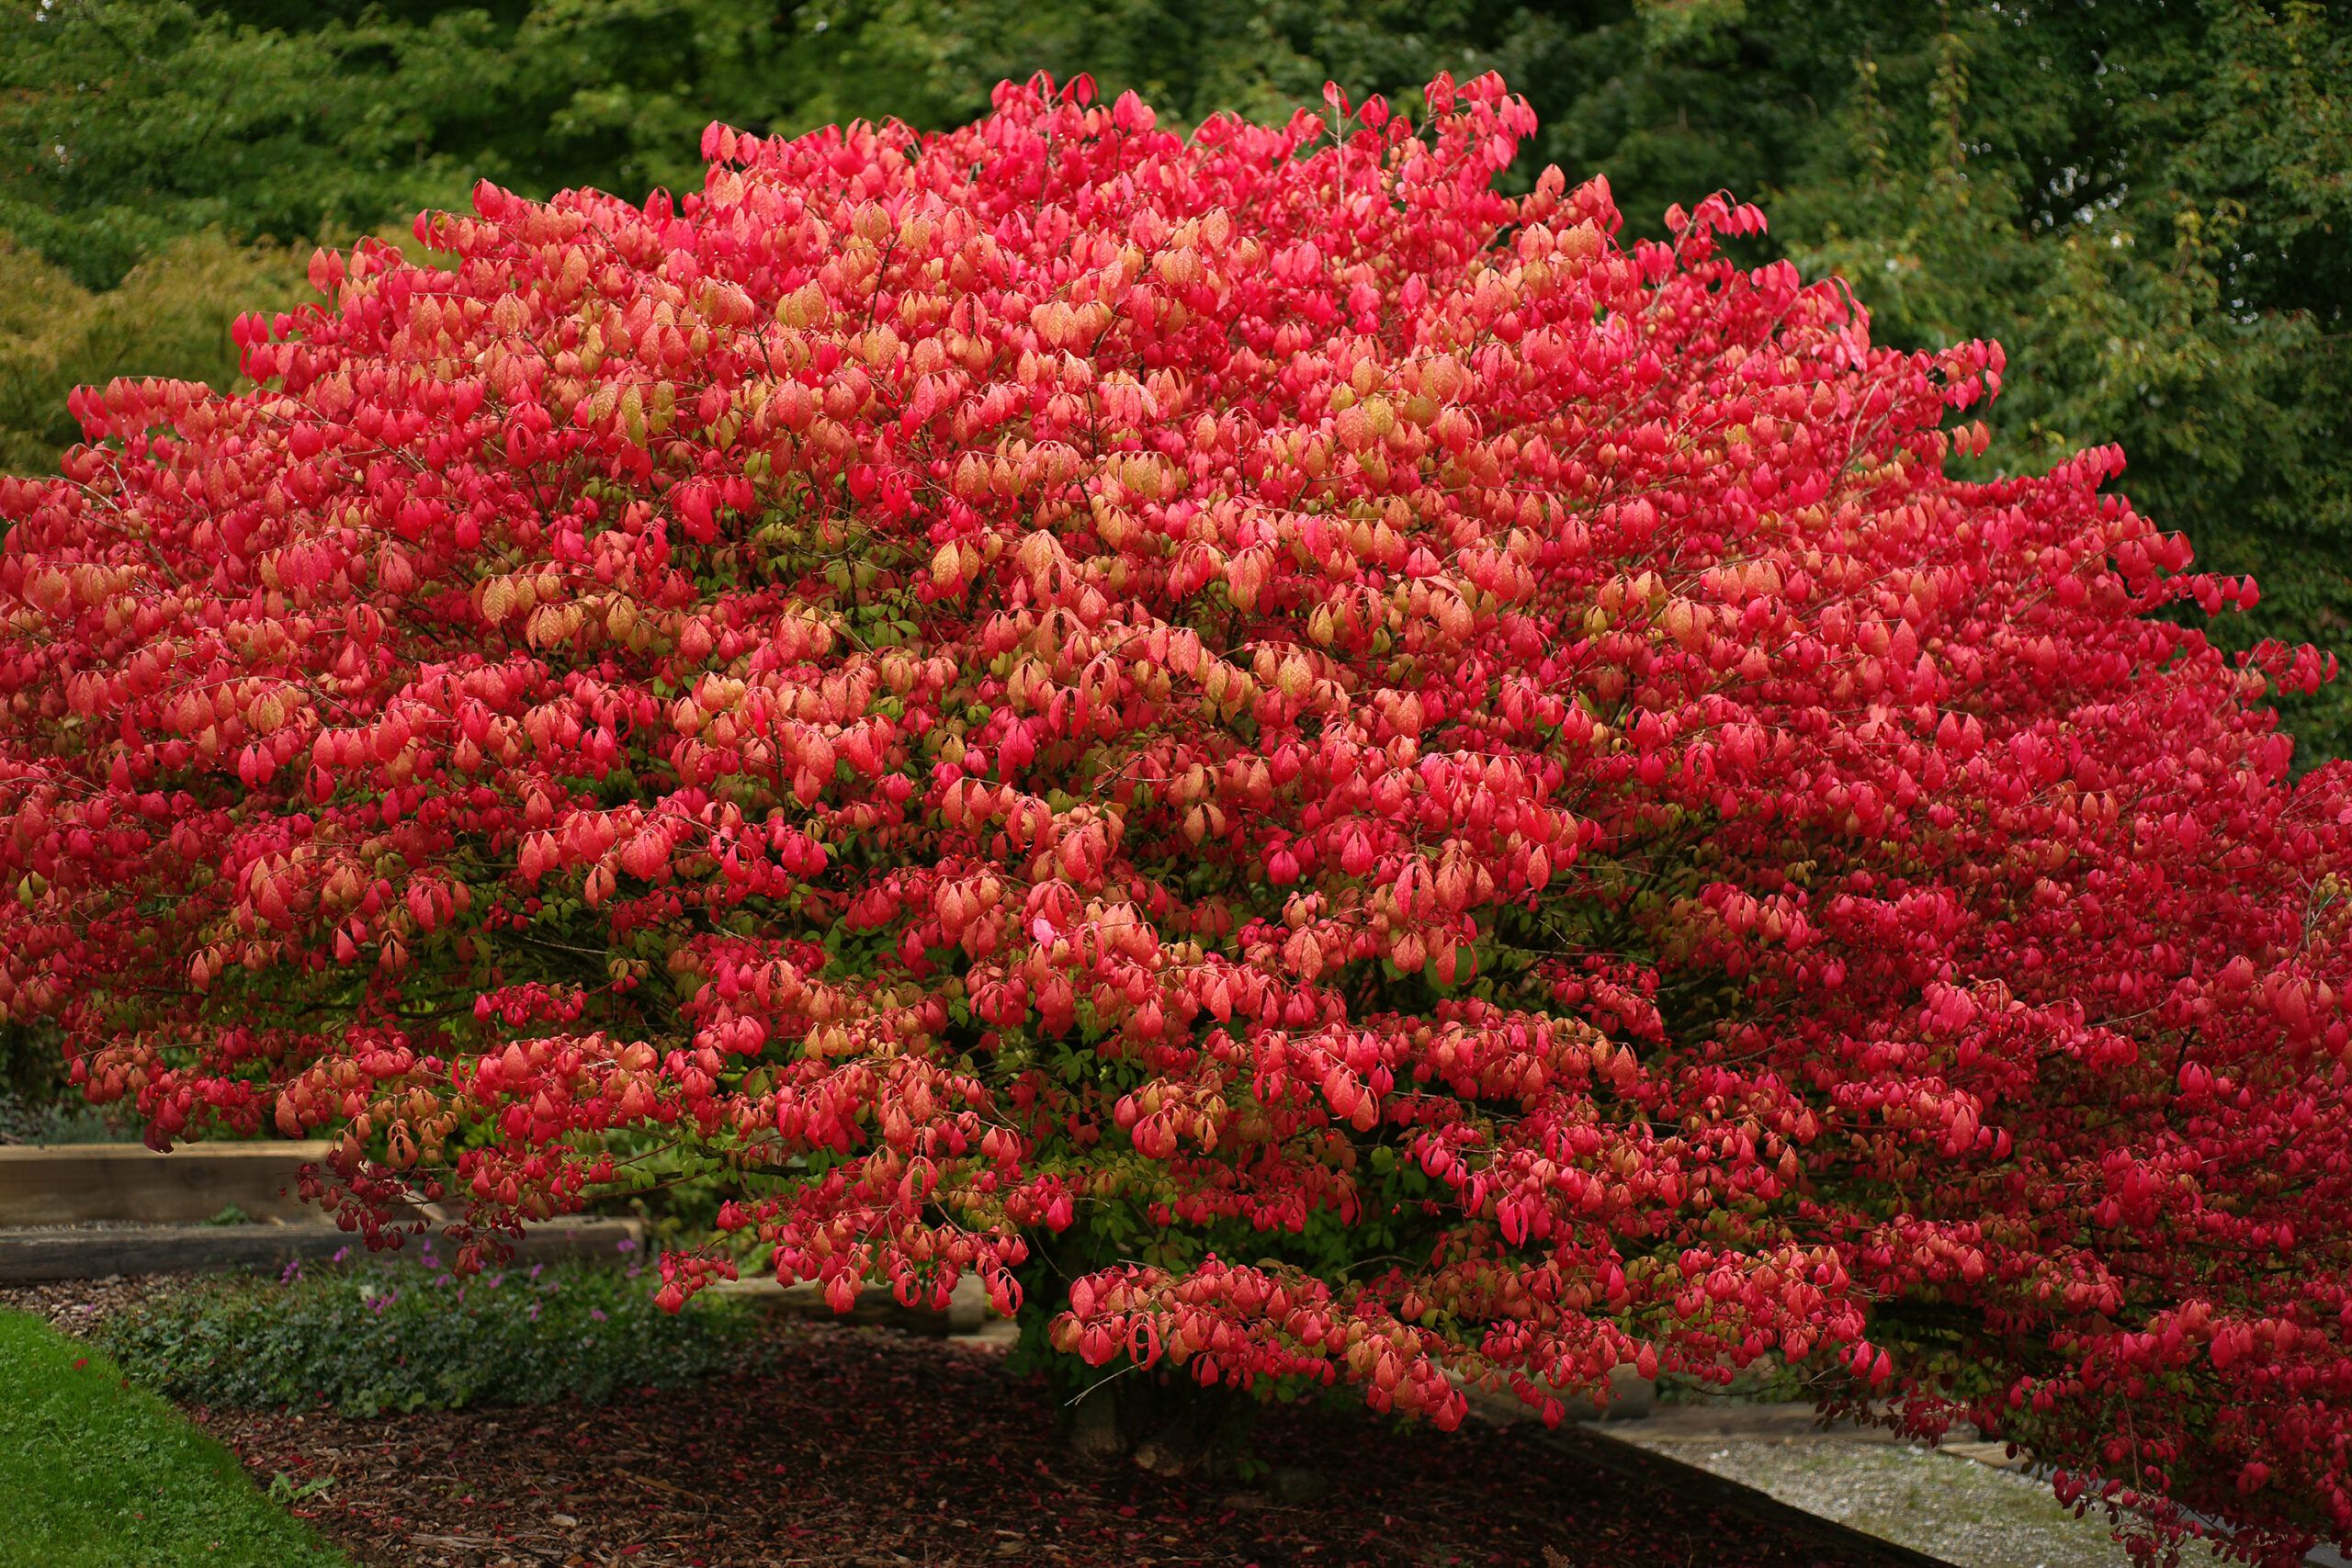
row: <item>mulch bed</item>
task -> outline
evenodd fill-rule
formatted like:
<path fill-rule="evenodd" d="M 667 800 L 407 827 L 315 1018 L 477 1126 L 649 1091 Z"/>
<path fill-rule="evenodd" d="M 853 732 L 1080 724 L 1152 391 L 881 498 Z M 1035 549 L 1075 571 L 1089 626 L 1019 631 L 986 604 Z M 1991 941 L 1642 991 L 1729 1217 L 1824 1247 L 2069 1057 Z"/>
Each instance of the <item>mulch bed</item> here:
<path fill-rule="evenodd" d="M 1283 1504 L 1228 1482 L 1157 1477 L 1128 1465 L 1090 1466 L 1069 1456 L 1046 1391 L 1007 1371 L 999 1347 L 909 1337 L 888 1329 L 777 1325 L 752 1376 L 593 1408 L 560 1407 L 375 1418 L 217 1410 L 192 1413 L 263 1481 L 333 1482 L 295 1506 L 364 1564 L 458 1568 L 537 1565 L 884 1568 L 1041 1563 L 1064 1568 L 1172 1568 L 1172 1564 L 1561 1568 L 1714 1564 L 1780 1568 L 1876 1568 L 1882 1558 L 1841 1552 L 1770 1521 L 1579 1464 L 1532 1427 L 1473 1422 L 1451 1436 L 1341 1410 L 1269 1410 L 1251 1447 L 1285 1482 Z M 1309 1503 L 1300 1472 L 1322 1480 L 1328 1494 Z"/>
<path fill-rule="evenodd" d="M 1900 1554 L 1825 1544 L 1817 1533 L 1701 1494 L 1672 1471 L 1648 1482 L 1622 1463 L 1589 1464 L 1531 1423 L 1500 1424 L 1476 1416 L 1455 1434 L 1380 1419 L 1360 1409 L 1269 1408 L 1250 1445 L 1276 1483 L 1264 1489 L 1080 1461 L 1067 1450 L 1049 1392 L 1005 1370 L 1003 1344 L 784 1319 L 770 1324 L 744 1375 L 691 1389 L 648 1393 L 603 1407 L 506 1408 L 378 1418 L 226 1409 L 188 1412 L 241 1457 L 259 1482 L 320 1487 L 292 1506 L 368 1568 L 991 1568 L 1035 1563 L 1062 1568 L 1883 1568 Z M 153 1276 L 0 1288 L 0 1305 L 35 1313 L 74 1334 L 175 1280 Z"/>
<path fill-rule="evenodd" d="M 118 1275 L 94 1280 L 74 1280 L 0 1287 L 0 1307 L 20 1311 L 47 1319 L 60 1332 L 77 1335 L 94 1326 L 99 1318 L 128 1308 L 153 1292 L 179 1282 L 181 1277 L 166 1275 L 126 1276 Z"/>

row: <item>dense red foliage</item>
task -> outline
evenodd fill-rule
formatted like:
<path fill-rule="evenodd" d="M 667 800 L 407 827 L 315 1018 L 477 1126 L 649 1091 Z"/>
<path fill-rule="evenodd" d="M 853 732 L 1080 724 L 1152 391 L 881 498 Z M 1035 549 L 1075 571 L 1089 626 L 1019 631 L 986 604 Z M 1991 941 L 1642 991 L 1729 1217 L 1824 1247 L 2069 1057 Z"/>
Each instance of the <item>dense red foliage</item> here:
<path fill-rule="evenodd" d="M 2115 451 L 1986 485 L 1942 472 L 1984 431 L 1946 423 L 1997 388 L 1999 350 L 1884 351 L 1844 288 L 1716 254 L 1761 219 L 1718 197 L 1670 219 L 1676 243 L 1623 244 L 1605 184 L 1496 194 L 1529 113 L 1493 79 L 1434 85 L 1419 129 L 1376 102 L 1270 129 L 1221 118 L 1180 141 L 1133 99 L 1008 85 L 991 118 L 944 137 L 866 127 L 769 142 L 714 128 L 707 190 L 678 202 L 478 193 L 477 215 L 420 220 L 445 269 L 369 247 L 313 264 L 329 307 L 243 328 L 253 395 L 121 382 L 78 403 L 90 437 L 55 481 L 4 481 L 6 1004 L 62 1021 L 95 1097 L 133 1096 L 161 1140 L 212 1123 L 340 1134 L 325 1197 L 367 1227 L 404 1190 L 469 1197 L 485 1228 L 571 1206 L 673 1145 L 725 1156 L 723 1228 L 770 1242 L 780 1274 L 935 1292 L 972 1269 L 1091 1365 L 1159 1358 L 1205 1380 L 1353 1382 L 1375 1405 L 1457 1418 L 1451 1373 L 1574 1394 L 1622 1362 L 1718 1375 L 1770 1351 L 1830 1367 L 1919 1430 L 1973 1418 L 2063 1467 L 2062 1490 L 2233 1519 L 2250 1555 L 2352 1534 L 2346 1058 L 2352 774 L 2291 780 L 2264 694 L 2323 673 L 2309 649 L 2232 662 L 2155 609 L 2245 601 L 2114 494 Z M 673 1257 L 672 1300 L 726 1261 Z"/>

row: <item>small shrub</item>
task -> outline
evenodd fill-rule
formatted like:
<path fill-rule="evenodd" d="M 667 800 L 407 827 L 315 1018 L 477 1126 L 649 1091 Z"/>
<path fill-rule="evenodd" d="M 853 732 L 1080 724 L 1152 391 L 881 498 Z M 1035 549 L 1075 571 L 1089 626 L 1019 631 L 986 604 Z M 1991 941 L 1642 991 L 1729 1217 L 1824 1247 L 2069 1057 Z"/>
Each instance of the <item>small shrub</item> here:
<path fill-rule="evenodd" d="M 207 1281 L 150 1298 L 104 1329 L 107 1347 L 133 1378 L 181 1402 L 239 1406 L 327 1405 L 356 1416 L 550 1402 L 569 1396 L 599 1404 L 628 1390 L 687 1382 L 718 1368 L 744 1325 L 745 1315 L 728 1303 L 707 1300 L 675 1316 L 652 1304 L 650 1275 L 639 1269 L 576 1262 L 527 1265 L 462 1279 L 428 1257 L 420 1262 L 331 1268 L 270 1280 L 247 1277 Z"/>
<path fill-rule="evenodd" d="M 94 1106 L 79 1100 L 64 1104 L 0 1087 L 0 1145 L 57 1145 L 137 1140 L 136 1125 L 127 1126 L 115 1108 Z"/>
<path fill-rule="evenodd" d="M 119 1107 L 93 1106 L 71 1082 L 56 1031 L 42 1024 L 0 1023 L 0 1145 L 43 1145 L 91 1143 L 140 1136 L 135 1121 Z M 6 287 L 5 270 L 0 270 L 0 289 Z"/>

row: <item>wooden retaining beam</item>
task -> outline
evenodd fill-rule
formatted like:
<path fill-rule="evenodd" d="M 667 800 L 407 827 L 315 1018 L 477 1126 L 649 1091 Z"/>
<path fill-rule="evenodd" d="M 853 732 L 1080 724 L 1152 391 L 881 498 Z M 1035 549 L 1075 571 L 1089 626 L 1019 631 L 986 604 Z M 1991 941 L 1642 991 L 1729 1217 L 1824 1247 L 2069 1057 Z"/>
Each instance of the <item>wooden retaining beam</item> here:
<path fill-rule="evenodd" d="M 312 1221 L 304 1223 L 208 1225 L 153 1224 L 103 1224 L 54 1228 L 0 1227 L 0 1283 L 27 1283 L 124 1275 L 281 1269 L 291 1261 L 319 1262 L 348 1248 L 354 1258 L 367 1256 L 363 1243 L 336 1225 Z M 518 1245 L 516 1257 L 531 1260 L 615 1256 L 626 1243 L 643 1246 L 643 1225 L 633 1219 L 583 1219 L 531 1226 Z M 386 1258 L 414 1258 L 418 1249 L 413 1240 L 398 1253 L 378 1254 Z"/>
<path fill-rule="evenodd" d="M 914 1334 L 939 1337 L 978 1334 L 991 1317 L 984 1288 L 976 1275 L 967 1273 L 958 1282 L 944 1311 L 901 1305 L 888 1285 L 865 1285 L 848 1314 L 835 1314 L 816 1284 L 780 1285 L 774 1278 L 756 1276 L 732 1281 L 722 1280 L 707 1287 L 709 1296 L 742 1301 L 761 1314 L 851 1325 L 888 1326 Z"/>
<path fill-rule="evenodd" d="M 333 1145 L 326 1141 L 189 1142 L 162 1155 L 138 1144 L 102 1144 L 48 1146 L 0 1146 L 0 1226 L 64 1224 L 110 1221 L 158 1224 L 205 1222 L 232 1207 L 252 1220 L 295 1220 L 316 1216 L 295 1195 L 300 1167 L 323 1159 Z"/>

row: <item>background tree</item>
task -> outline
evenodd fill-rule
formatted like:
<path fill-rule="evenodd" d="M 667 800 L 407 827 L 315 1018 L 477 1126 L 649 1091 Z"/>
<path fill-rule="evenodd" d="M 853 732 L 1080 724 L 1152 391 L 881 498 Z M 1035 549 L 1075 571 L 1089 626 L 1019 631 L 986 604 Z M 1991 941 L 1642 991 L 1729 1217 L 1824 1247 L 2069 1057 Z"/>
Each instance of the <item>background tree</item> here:
<path fill-rule="evenodd" d="M 119 288 L 93 292 L 39 254 L 0 235 L 0 470 L 36 472 L 53 468 L 58 453 L 80 434 L 67 403 L 74 389 L 130 373 L 231 386 L 237 376 L 237 352 L 230 337 L 230 324 L 241 310 L 289 308 L 310 295 L 299 257 L 266 245 L 232 245 L 216 231 L 169 240 L 156 255 L 134 267 Z"/>

